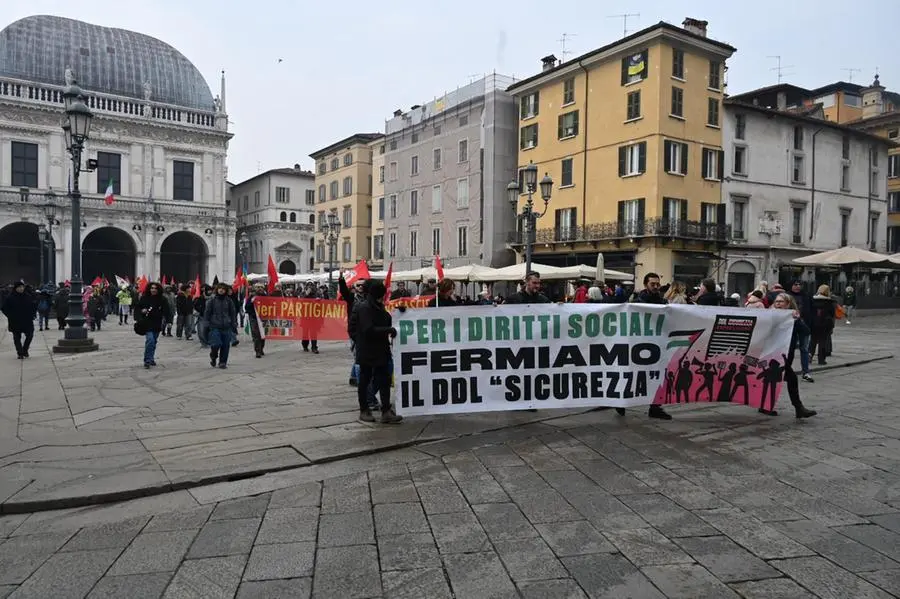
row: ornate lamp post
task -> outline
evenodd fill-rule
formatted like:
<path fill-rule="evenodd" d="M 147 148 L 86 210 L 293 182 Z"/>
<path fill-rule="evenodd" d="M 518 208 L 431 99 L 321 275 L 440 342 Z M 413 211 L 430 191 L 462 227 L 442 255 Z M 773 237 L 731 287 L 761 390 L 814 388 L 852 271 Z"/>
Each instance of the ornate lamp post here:
<path fill-rule="evenodd" d="M 46 225 L 43 222 L 38 225 L 38 231 L 40 250 L 40 282 L 39 286 L 42 288 L 46 282 L 45 275 L 45 248 L 48 242 L 48 234 Z"/>
<path fill-rule="evenodd" d="M 329 249 L 329 291 L 334 294 L 333 272 L 336 255 L 336 250 L 341 228 L 341 223 L 337 215 L 336 211 L 330 211 L 326 216 L 325 222 L 321 226 L 320 230 Z"/>
<path fill-rule="evenodd" d="M 521 191 L 517 181 L 511 181 L 507 187 L 508 200 L 516 212 L 516 218 L 523 222 L 524 241 L 526 265 L 526 274 L 531 271 L 532 259 L 532 250 L 535 237 L 536 221 L 547 213 L 551 196 L 553 180 L 547 173 L 540 182 L 540 191 L 544 204 L 543 211 L 538 213 L 535 206 L 533 196 L 537 189 L 537 166 L 531 161 L 523 170 L 523 181 L 527 195 L 527 199 L 520 214 L 518 210 L 519 196 Z"/>
<path fill-rule="evenodd" d="M 56 282 L 55 267 L 55 247 L 52 242 L 52 236 L 53 226 L 57 224 L 56 215 L 56 195 L 51 189 L 45 196 L 47 202 L 43 205 L 43 209 L 47 222 L 47 227 L 46 244 L 48 252 L 47 259 L 47 279 L 52 282 Z"/>
<path fill-rule="evenodd" d="M 69 314 L 66 320 L 67 326 L 64 336 L 52 350 L 56 353 L 78 353 L 94 351 L 100 348 L 88 335 L 82 310 L 81 245 L 81 222 L 79 176 L 83 169 L 81 164 L 84 145 L 89 136 L 93 115 L 85 103 L 83 92 L 73 79 L 71 85 L 67 85 L 63 93 L 65 112 L 62 128 L 64 132 L 66 147 L 71 157 L 72 165 L 72 182 L 69 196 L 71 203 L 71 268 L 69 306 Z"/>

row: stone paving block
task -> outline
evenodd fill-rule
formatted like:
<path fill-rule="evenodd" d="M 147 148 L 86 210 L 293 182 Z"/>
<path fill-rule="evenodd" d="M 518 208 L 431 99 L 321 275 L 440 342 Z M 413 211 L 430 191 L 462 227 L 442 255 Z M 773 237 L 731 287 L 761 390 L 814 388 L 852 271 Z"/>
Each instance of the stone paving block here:
<path fill-rule="evenodd" d="M 850 572 L 836 566 L 822 557 L 799 557 L 790 559 L 778 560 L 773 560 L 769 563 L 780 570 L 823 599 L 889 599 L 891 595 Z"/>
<path fill-rule="evenodd" d="M 319 520 L 318 547 L 330 547 L 356 545 L 361 545 L 375 542 L 373 521 L 371 511 L 366 511 L 335 514 L 322 514 Z"/>
<path fill-rule="evenodd" d="M 411 478 L 416 484 L 437 483 L 452 483 L 453 481 L 451 474 L 441 459 L 437 458 L 424 460 L 414 463 L 408 464 L 407 468 Z"/>
<path fill-rule="evenodd" d="M 643 482 L 618 466 L 606 460 L 592 460 L 583 462 L 575 462 L 576 468 L 594 481 L 601 488 L 607 492 L 614 495 L 641 493 L 649 493 L 654 490 Z"/>
<path fill-rule="evenodd" d="M 402 463 L 398 464 L 392 464 L 370 469 L 368 472 L 368 476 L 370 483 L 374 481 L 387 481 L 389 480 L 400 481 L 404 480 L 409 481 L 411 478 L 407 464 Z"/>
<path fill-rule="evenodd" d="M 174 531 L 192 529 L 200 529 L 207 521 L 213 509 L 213 506 L 203 506 L 192 510 L 155 515 L 143 530 L 143 532 L 155 532 Z"/>
<path fill-rule="evenodd" d="M 718 531 L 692 513 L 686 510 L 664 495 L 656 494 L 636 494 L 618 496 L 619 500 L 667 537 L 681 537 L 715 535 Z"/>
<path fill-rule="evenodd" d="M 312 542 L 299 542 L 268 545 L 262 545 L 258 544 L 253 547 L 243 577 L 243 581 L 252 581 L 306 577 L 312 575 L 316 545 Z"/>
<path fill-rule="evenodd" d="M 763 523 L 733 508 L 728 509 L 700 510 L 695 512 L 699 517 L 754 554 L 763 559 L 770 559 L 805 556 L 815 554 L 812 550 L 798 543 L 769 525 Z"/>
<path fill-rule="evenodd" d="M 478 552 L 490 549 L 490 544 L 485 533 L 473 512 L 461 512 L 452 514 L 436 514 L 428 516 L 431 529 L 441 554 Z"/>
<path fill-rule="evenodd" d="M 212 513 L 209 519 L 212 521 L 219 520 L 263 517 L 268 507 L 270 498 L 270 494 L 265 494 L 260 496 L 255 496 L 228 500 L 218 503 Z"/>
<path fill-rule="evenodd" d="M 531 523 L 560 522 L 584 519 L 569 502 L 555 490 L 548 489 L 541 492 L 517 495 L 511 498 L 519 507 Z"/>
<path fill-rule="evenodd" d="M 900 533 L 900 512 L 897 513 L 878 515 L 870 517 L 869 520 L 873 523 L 878 525 L 895 533 Z M 2 521 L 0 521 L 0 526 L 2 526 Z"/>
<path fill-rule="evenodd" d="M 456 597 L 470 599 L 518 599 L 517 591 L 496 553 L 490 551 L 442 556 L 452 589 Z"/>
<path fill-rule="evenodd" d="M 165 573 L 141 574 L 121 576 L 106 576 L 100 580 L 87 597 L 87 599 L 158 599 L 162 596 L 174 573 Z"/>
<path fill-rule="evenodd" d="M 298 542 L 305 541 L 315 541 L 317 532 L 319 509 L 315 507 L 291 508 L 269 509 L 264 518 L 255 542 L 260 544 Z"/>
<path fill-rule="evenodd" d="M 491 539 L 495 541 L 522 538 L 535 537 L 539 535 L 516 505 L 512 503 L 494 503 L 490 504 L 475 505 L 471 506 L 480 523 Z"/>
<path fill-rule="evenodd" d="M 493 480 L 493 477 L 481 462 L 470 452 L 448 456 L 443 457 L 445 467 L 453 479 L 458 483 L 464 481 Z"/>
<path fill-rule="evenodd" d="M 390 535 L 381 535 L 378 539 L 378 546 L 382 571 L 399 570 L 411 570 L 440 567 L 441 562 L 435 542 L 430 533 L 416 533 L 414 534 Z"/>
<path fill-rule="evenodd" d="M 377 536 L 423 532 L 430 532 L 427 520 L 420 504 L 416 503 L 399 503 L 397 504 L 383 504 L 374 506 L 374 513 Z"/>
<path fill-rule="evenodd" d="M 568 520 L 575 520 L 588 519 L 599 531 L 640 528 L 646 526 L 646 522 L 617 498 L 604 492 L 570 494 L 565 497 L 568 501 L 580 515 Z"/>
<path fill-rule="evenodd" d="M 814 595 L 810 593 L 795 582 L 788 578 L 779 578 L 756 581 L 752 581 L 730 584 L 731 588 L 737 592 L 740 596 L 746 599 L 818 599 Z"/>
<path fill-rule="evenodd" d="M 313 592 L 315 599 L 359 599 L 382 595 L 382 589 L 376 548 L 372 544 L 346 547 L 326 548 L 318 550 L 316 557 Z"/>
<path fill-rule="evenodd" d="M 855 572 L 896 568 L 900 568 L 900 563 L 896 562 L 885 555 L 869 547 L 817 522 L 806 520 L 802 521 L 778 523 L 777 528 L 792 538 L 846 569 Z"/>
<path fill-rule="evenodd" d="M 14 585 L 0 585 L 0 599 L 5 599 L 15 591 L 18 587 Z"/>
<path fill-rule="evenodd" d="M 692 483 L 685 479 L 681 479 L 665 481 L 660 486 L 656 488 L 658 492 L 668 497 L 680 505 L 687 510 L 714 509 L 724 507 L 729 507 L 727 503 L 701 487 Z"/>
<path fill-rule="evenodd" d="M 676 545 L 657 530 L 650 528 L 639 528 L 637 529 L 625 529 L 606 532 L 606 536 L 632 563 L 639 567 L 657 565 L 690 563 L 694 560 L 685 553 Z"/>
<path fill-rule="evenodd" d="M 145 533 L 139 534 L 113 565 L 107 574 L 115 576 L 146 573 L 175 571 L 197 534 L 196 530 Z"/>
<path fill-rule="evenodd" d="M 574 470 L 560 470 L 544 472 L 541 473 L 542 478 L 556 490 L 565 496 L 569 494 L 603 492 L 599 485 L 581 472 L 573 469 Z"/>
<path fill-rule="evenodd" d="M 618 550 L 586 520 L 580 521 L 539 524 L 535 526 L 539 533 L 552 549 L 557 556 L 562 557 L 595 553 L 614 553 Z"/>
<path fill-rule="evenodd" d="M 900 561 L 900 534 L 899 534 L 876 525 L 857 525 L 859 526 L 836 527 L 834 530 L 844 535 L 878 551 L 890 557 L 895 560 Z"/>
<path fill-rule="evenodd" d="M 326 481 L 323 488 L 321 502 L 321 513 L 338 513 L 358 511 L 365 509 L 371 504 L 368 481 L 364 480 L 363 484 L 341 485 Z"/>
<path fill-rule="evenodd" d="M 322 484 L 318 482 L 313 482 L 274 491 L 269 502 L 268 509 L 279 508 L 312 507 L 319 506 L 321 502 L 321 496 Z"/>
<path fill-rule="evenodd" d="M 514 466 L 512 467 L 494 467 L 489 470 L 499 484 L 503 487 L 506 492 L 512 496 L 524 495 L 545 492 L 551 490 L 550 484 L 528 466 Z"/>
<path fill-rule="evenodd" d="M 29 514 L 18 514 L 16 515 L 8 515 L 0 517 L 0 539 L 7 537 L 13 534 L 18 527 L 31 515 Z"/>
<path fill-rule="evenodd" d="M 900 569 L 893 569 L 889 570 L 883 570 L 872 572 L 865 572 L 858 575 L 884 590 L 896 596 L 900 596 Z"/>
<path fill-rule="evenodd" d="M 248 554 L 253 544 L 260 526 L 260 518 L 247 518 L 216 521 L 210 521 L 201 529 L 187 554 L 187 558 L 202 558 L 221 557 L 239 554 Z"/>
<path fill-rule="evenodd" d="M 498 483 L 493 478 L 485 480 L 466 480 L 458 481 L 457 484 L 470 504 L 478 504 L 500 502 L 508 502 L 510 498 Z"/>
<path fill-rule="evenodd" d="M 415 484 L 410 480 L 371 480 L 370 485 L 371 499 L 373 504 L 390 503 L 419 502 L 419 497 Z"/>
<path fill-rule="evenodd" d="M 642 568 L 642 572 L 663 592 L 668 599 L 695 599 L 699 597 L 714 597 L 718 599 L 739 599 L 738 595 L 716 578 L 700 565 L 692 564 L 678 564 L 673 565 L 649 566 Z"/>
<path fill-rule="evenodd" d="M 566 577 L 567 573 L 544 540 L 539 537 L 534 538 L 521 538 L 506 540 L 495 540 L 493 544 L 511 577 L 515 581 L 542 580 Z"/>
<path fill-rule="evenodd" d="M 516 466 L 526 466 L 525 462 L 508 447 L 504 445 L 495 445 L 493 446 L 483 447 L 474 449 L 473 452 L 482 464 L 488 468 Z"/>
<path fill-rule="evenodd" d="M 468 509 L 468 504 L 465 498 L 455 483 L 451 481 L 447 483 L 416 483 L 416 488 L 426 514 L 450 513 L 453 512 L 464 511 Z"/>
<path fill-rule="evenodd" d="M 676 539 L 675 541 L 679 546 L 720 580 L 724 582 L 741 581 L 780 577 L 782 574 L 725 536 L 712 536 L 710 537 L 693 537 Z"/>
<path fill-rule="evenodd" d="M 241 583 L 236 599 L 309 599 L 311 595 L 312 583 L 311 578 L 294 578 L 292 579 L 261 581 L 246 581 Z"/>
<path fill-rule="evenodd" d="M 52 556 L 31 575 L 12 595 L 17 599 L 83 599 L 121 553 L 117 548 L 97 551 L 60 552 Z"/>
<path fill-rule="evenodd" d="M 668 599 L 659 592 L 646 576 L 638 570 L 624 557 L 618 554 L 593 554 L 563 558 L 562 563 L 584 591 L 592 598 L 615 599 L 629 597 L 644 599 Z"/>
<path fill-rule="evenodd" d="M 588 597 L 574 580 L 566 578 L 566 579 L 549 580 L 541 581 L 527 581 L 518 583 L 519 589 L 522 595 L 523 599 L 588 599 Z"/>
<path fill-rule="evenodd" d="M 175 574 L 162 599 L 232 599 L 237 591 L 247 559 L 247 555 L 231 555 L 233 556 L 198 559 L 190 559 L 183 562 Z"/>
<path fill-rule="evenodd" d="M 0 544 L 0 584 L 19 584 L 23 582 L 48 558 L 70 539 L 72 533 L 56 533 L 52 534 L 42 534 L 13 537 Z"/>
<path fill-rule="evenodd" d="M 440 567 L 431 568 L 412 570 L 382 572 L 382 582 L 385 599 L 453 599 L 443 571 Z"/>
<path fill-rule="evenodd" d="M 88 527 L 82 529 L 62 547 L 61 551 L 88 551 L 104 549 L 124 549 L 137 535 L 149 521 L 149 517 L 140 517 L 115 523 L 111 523 Z"/>

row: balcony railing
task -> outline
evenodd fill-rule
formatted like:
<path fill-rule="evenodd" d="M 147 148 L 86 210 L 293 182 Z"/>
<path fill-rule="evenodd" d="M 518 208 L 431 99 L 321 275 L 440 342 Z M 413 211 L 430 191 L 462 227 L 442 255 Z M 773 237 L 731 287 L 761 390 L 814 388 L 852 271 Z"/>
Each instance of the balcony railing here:
<path fill-rule="evenodd" d="M 674 220 L 657 217 L 643 220 L 632 220 L 591 224 L 586 226 L 550 228 L 540 229 L 535 232 L 535 243 L 565 243 L 603 241 L 648 237 L 680 239 L 725 243 L 730 239 L 730 226 L 699 221 Z M 517 246 L 523 243 L 524 235 L 520 230 L 508 233 L 507 242 Z"/>
<path fill-rule="evenodd" d="M 192 217 L 207 217 L 223 218 L 228 216 L 226 207 L 202 203 L 180 201 L 133 198 L 117 196 L 112 206 L 107 206 L 104 197 L 98 194 L 82 194 L 82 210 L 99 210 L 117 213 L 146 214 L 163 213 L 167 215 L 176 215 Z M 49 196 L 44 192 L 24 188 L 18 191 L 0 191 L 0 204 L 23 206 L 30 205 L 40 209 L 49 202 Z M 70 203 L 65 193 L 61 192 L 52 197 L 58 211 L 65 212 Z"/>

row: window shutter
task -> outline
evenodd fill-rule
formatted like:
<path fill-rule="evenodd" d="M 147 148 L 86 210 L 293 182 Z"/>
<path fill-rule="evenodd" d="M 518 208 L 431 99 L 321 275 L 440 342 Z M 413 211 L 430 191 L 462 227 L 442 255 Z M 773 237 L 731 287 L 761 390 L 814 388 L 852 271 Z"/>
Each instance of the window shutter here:
<path fill-rule="evenodd" d="M 665 172 L 671 172 L 670 167 L 671 162 L 672 158 L 673 142 L 666 140 L 664 142 L 664 159 L 665 163 L 664 168 Z"/>
<path fill-rule="evenodd" d="M 619 162 L 618 173 L 620 177 L 624 177 L 626 173 L 626 158 L 627 146 L 622 146 L 618 148 L 618 160 Z"/>
<path fill-rule="evenodd" d="M 638 208 L 637 229 L 639 234 L 644 234 L 645 228 L 645 199 L 642 198 L 638 200 Z"/>
<path fill-rule="evenodd" d="M 671 217 L 669 198 L 663 197 L 663 209 L 662 214 L 663 220 L 668 221 Z"/>
<path fill-rule="evenodd" d="M 558 118 L 558 138 L 560 138 L 564 137 L 564 115 L 560 115 Z"/>
<path fill-rule="evenodd" d="M 571 233 L 572 238 L 575 238 L 575 232 L 577 225 L 577 208 L 572 208 L 569 212 L 569 225 Z"/>
<path fill-rule="evenodd" d="M 685 143 L 682 143 L 681 164 L 681 170 L 683 175 L 688 175 L 688 150 L 689 146 Z"/>
<path fill-rule="evenodd" d="M 619 201 L 617 207 L 617 219 L 619 234 L 622 232 L 625 219 L 625 201 Z"/>
<path fill-rule="evenodd" d="M 621 62 L 621 85 L 624 85 L 628 83 L 628 57 L 624 57 Z"/>
<path fill-rule="evenodd" d="M 708 153 L 710 150 L 703 148 L 701 151 L 701 177 L 705 179 L 709 177 L 708 166 Z"/>
<path fill-rule="evenodd" d="M 679 200 L 680 210 L 680 218 L 683 222 L 688 220 L 688 204 L 687 200 Z"/>
<path fill-rule="evenodd" d="M 646 172 L 646 156 L 647 142 L 639 142 L 639 165 L 638 169 L 640 173 Z"/>
<path fill-rule="evenodd" d="M 717 177 L 720 181 L 724 179 L 724 151 L 721 150 L 717 151 L 718 156 L 717 165 L 718 170 Z"/>
<path fill-rule="evenodd" d="M 710 203 L 702 202 L 701 205 L 701 210 L 700 219 L 701 225 L 707 224 L 707 210 Z"/>
<path fill-rule="evenodd" d="M 720 227 L 724 225 L 726 221 L 726 204 L 721 203 L 716 206 L 716 224 Z"/>

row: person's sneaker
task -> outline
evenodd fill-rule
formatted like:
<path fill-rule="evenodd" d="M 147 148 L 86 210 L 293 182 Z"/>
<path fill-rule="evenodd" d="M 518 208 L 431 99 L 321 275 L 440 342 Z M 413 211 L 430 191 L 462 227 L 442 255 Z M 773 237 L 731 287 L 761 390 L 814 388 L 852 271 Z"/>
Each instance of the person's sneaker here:
<path fill-rule="evenodd" d="M 319 354 L 319 352 L 318 348 L 314 348 L 311 350 L 313 354 Z"/>
<path fill-rule="evenodd" d="M 149 369 L 151 366 L 149 362 L 145 362 L 144 364 L 144 368 L 147 369 Z"/>
<path fill-rule="evenodd" d="M 156 364 L 155 360 L 151 360 L 150 363 L 150 365 L 155 367 L 156 365 L 157 367 L 157 362 Z"/>
<path fill-rule="evenodd" d="M 351 378 L 353 377 L 349 378 L 349 385 L 355 387 L 358 385 L 358 382 L 356 378 Z"/>
<path fill-rule="evenodd" d="M 397 424 L 403 421 L 403 417 L 398 415 L 392 409 L 382 413 L 380 422 L 383 424 Z"/>
<path fill-rule="evenodd" d="M 615 409 L 618 415 L 620 416 L 624 416 L 625 414 L 625 408 L 617 407 Z"/>
<path fill-rule="evenodd" d="M 851 323 L 851 321 L 847 320 L 846 323 L 846 325 L 850 325 Z"/>
<path fill-rule="evenodd" d="M 665 420 L 671 420 L 672 416 L 667 413 L 661 406 L 655 404 L 651 405 L 648 411 L 648 417 Z"/>
<path fill-rule="evenodd" d="M 211 367 L 215 368 L 217 366 L 216 359 L 211 357 L 210 362 Z"/>
<path fill-rule="evenodd" d="M 367 410 L 365 411 L 361 411 L 359 415 L 359 420 L 365 422 L 370 422 L 374 423 L 375 419 L 371 411 Z"/>
<path fill-rule="evenodd" d="M 309 352 L 309 348 L 307 347 L 303 347 L 302 350 L 304 352 Z"/>
<path fill-rule="evenodd" d="M 814 416 L 818 413 L 816 411 L 804 407 L 796 408 L 796 418 L 801 419 L 809 418 Z"/>
<path fill-rule="evenodd" d="M 220 363 L 218 367 L 218 368 L 223 369 L 227 369 L 227 367 L 226 363 Z"/>
<path fill-rule="evenodd" d="M 814 380 L 808 373 L 804 373 L 801 378 L 806 382 L 812 383 L 815 381 Z"/>
<path fill-rule="evenodd" d="M 765 415 L 774 417 L 778 415 L 778 412 L 775 410 L 768 410 L 761 408 L 757 410 L 759 411 L 758 412 Z"/>

